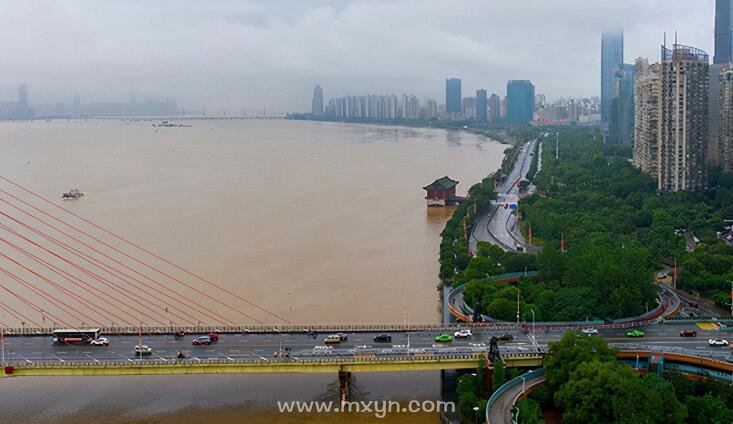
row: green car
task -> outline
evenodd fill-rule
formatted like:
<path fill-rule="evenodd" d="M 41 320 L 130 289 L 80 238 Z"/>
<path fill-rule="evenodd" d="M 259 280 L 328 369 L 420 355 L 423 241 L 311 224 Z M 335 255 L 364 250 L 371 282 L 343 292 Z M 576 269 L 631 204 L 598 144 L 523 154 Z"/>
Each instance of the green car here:
<path fill-rule="evenodd" d="M 640 330 L 630 330 L 632 331 L 628 331 L 625 333 L 626 337 L 644 337 L 644 332 Z"/>
<path fill-rule="evenodd" d="M 453 340 L 453 336 L 449 334 L 441 334 L 435 337 L 435 339 L 436 342 L 442 342 L 440 343 L 447 342 L 452 342 Z"/>

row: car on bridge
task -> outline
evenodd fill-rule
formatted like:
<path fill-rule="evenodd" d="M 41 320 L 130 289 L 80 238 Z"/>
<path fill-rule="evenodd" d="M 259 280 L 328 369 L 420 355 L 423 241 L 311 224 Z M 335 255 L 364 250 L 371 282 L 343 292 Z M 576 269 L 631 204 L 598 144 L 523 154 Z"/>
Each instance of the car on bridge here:
<path fill-rule="evenodd" d="M 329 355 L 333 352 L 333 347 L 331 346 L 314 346 L 313 349 L 312 354 L 316 356 Z"/>
<path fill-rule="evenodd" d="M 680 333 L 680 337 L 697 337 L 697 332 L 694 330 L 681 330 Z"/>
<path fill-rule="evenodd" d="M 502 335 L 497 337 L 497 341 L 502 341 L 509 342 L 513 341 L 513 336 L 510 334 L 504 334 Z"/>
<path fill-rule="evenodd" d="M 599 331 L 595 328 L 584 328 L 582 331 L 583 334 L 590 335 L 598 335 L 599 333 Z"/>
<path fill-rule="evenodd" d="M 192 344 L 195 345 L 211 345 L 212 343 L 212 339 L 208 336 L 200 336 L 194 339 L 193 338 Z"/>
<path fill-rule="evenodd" d="M 644 337 L 645 333 L 643 331 L 636 329 L 628 331 L 625 333 L 626 337 L 638 338 L 639 337 Z"/>
<path fill-rule="evenodd" d="M 437 335 L 434 340 L 435 340 L 435 342 L 443 343 L 452 342 L 453 340 L 453 336 L 444 333 L 444 334 Z"/>
<path fill-rule="evenodd" d="M 338 334 L 333 334 L 326 336 L 323 343 L 328 344 L 337 344 L 341 343 L 342 339 L 341 338 Z"/>
<path fill-rule="evenodd" d="M 454 337 L 457 338 L 468 338 L 472 337 L 472 333 L 470 329 L 464 329 L 454 333 Z"/>
<path fill-rule="evenodd" d="M 380 334 L 376 336 L 373 338 L 374 342 L 383 343 L 389 343 L 393 340 L 392 339 L 391 335 L 385 334 Z"/>
<path fill-rule="evenodd" d="M 134 351 L 136 355 L 136 356 L 151 355 L 152 353 L 152 348 L 146 345 L 137 345 L 134 347 Z"/>
<path fill-rule="evenodd" d="M 105 337 L 98 337 L 100 338 L 90 340 L 89 344 L 92 346 L 109 346 L 109 339 Z"/>
<path fill-rule="evenodd" d="M 719 346 L 721 347 L 726 346 L 728 345 L 728 341 L 724 339 L 709 339 L 708 344 L 711 346 Z"/>

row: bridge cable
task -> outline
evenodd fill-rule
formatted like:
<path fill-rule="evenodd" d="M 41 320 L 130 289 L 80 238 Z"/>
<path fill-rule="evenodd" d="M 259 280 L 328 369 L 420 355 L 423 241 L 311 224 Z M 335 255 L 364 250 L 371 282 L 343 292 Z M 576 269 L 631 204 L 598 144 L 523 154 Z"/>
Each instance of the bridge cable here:
<path fill-rule="evenodd" d="M 83 253 L 78 253 L 95 262 L 102 264 L 106 267 L 133 280 L 182 305 L 190 308 L 203 315 L 227 325 L 236 326 L 234 323 L 220 315 L 211 309 L 204 306 L 194 300 L 187 297 L 173 290 L 164 284 L 152 278 L 117 260 L 92 246 L 28 212 L 4 199 L 0 199 L 0 201 L 12 207 L 37 221 L 69 238 L 100 255 L 126 269 L 165 289 L 172 294 L 177 296 L 183 299 L 183 301 L 159 290 L 153 288 L 134 277 L 109 265 L 104 264 L 96 258 Z M 27 228 L 27 226 L 14 218 L 0 211 L 0 213 L 6 216 L 12 220 Z M 183 313 L 185 312 L 177 308 L 175 308 Z M 41 230 L 30 230 L 35 232 Z M 111 271 L 107 270 L 108 274 Z M 77 252 L 79 250 L 73 249 Z"/>
<path fill-rule="evenodd" d="M 88 293 L 106 303 L 126 315 L 133 316 L 130 311 L 125 310 L 118 306 L 118 303 L 128 306 L 127 304 L 114 296 L 104 292 L 98 288 L 86 282 L 58 267 L 33 254 L 14 243 L 0 236 L 0 241 L 6 244 L 16 251 L 32 259 L 46 268 L 52 271 L 64 279 L 81 288 Z M 108 310 L 108 314 L 133 327 L 136 325 Z M 110 298 L 117 303 L 112 302 L 107 298 Z"/>
<path fill-rule="evenodd" d="M 134 298 L 139 300 L 135 300 L 136 303 L 144 308 L 146 307 L 140 300 L 144 300 L 155 308 L 159 306 L 155 304 L 151 301 L 131 292 L 130 291 L 91 271 L 51 251 L 3 224 L 0 224 L 0 227 L 22 239 L 49 253 L 90 277 L 132 300 Z M 243 312 L 237 310 L 231 307 L 199 290 L 201 294 L 217 302 L 234 310 L 256 322 L 263 324 L 262 322 L 251 316 Z M 166 324 L 148 315 L 129 305 L 126 305 L 135 311 L 148 317 L 165 327 Z"/>
<path fill-rule="evenodd" d="M 43 316 L 47 312 L 22 296 L 16 293 L 2 284 L 0 284 L 0 288 L 1 288 L 12 295 L 25 304 L 35 310 Z M 55 319 L 61 323 L 68 326 L 68 324 L 54 315 L 50 313 L 47 314 L 51 317 Z M 42 329 L 42 326 L 35 321 L 29 318 L 28 320 L 37 327 Z"/>
<path fill-rule="evenodd" d="M 0 215 L 3 215 L 7 217 L 32 232 L 39 235 L 45 239 L 77 255 L 89 263 L 95 264 L 90 261 L 84 253 L 57 240 L 36 229 L 13 218 L 0 211 Z M 181 310 L 169 304 L 164 300 L 137 286 L 102 267 L 103 266 L 111 269 L 110 267 L 100 262 L 101 265 L 95 265 L 99 268 L 113 276 L 129 284 L 136 289 L 145 292 L 145 294 L 160 302 L 165 305 L 182 312 Z M 179 318 L 185 321 L 186 323 L 187 319 L 175 313 L 170 313 Z M 146 299 L 154 308 L 160 306 Z M 193 324 L 192 320 L 187 323 Z M 97 261 L 94 257 L 92 260 Z"/>
<path fill-rule="evenodd" d="M 3 180 L 41 200 L 83 221 L 97 229 L 134 247 L 181 271 L 246 303 L 268 314 L 285 322 L 290 323 L 290 321 L 279 315 L 237 294 L 232 291 L 197 274 L 153 252 L 146 249 L 139 245 L 124 238 L 61 206 L 10 180 L 0 175 L 0 180 Z M 156 271 L 173 279 L 173 277 L 144 263 L 125 254 L 117 249 L 93 236 L 57 218 L 53 218 L 116 251 L 139 262 Z M 44 211 L 41 213 L 51 216 Z M 32 206 L 34 209 L 41 210 Z"/>
<path fill-rule="evenodd" d="M 82 321 L 79 316 L 89 319 L 94 324 L 97 320 L 88 316 L 74 307 L 43 290 L 35 286 L 4 267 L 0 265 L 0 272 L 8 276 L 15 281 L 52 304 L 61 311 L 66 313 L 79 321 Z M 77 316 L 61 307 L 59 304 L 80 315 Z M 4 254 L 0 253 L 4 258 Z"/>
<path fill-rule="evenodd" d="M 22 313 L 14 309 L 0 300 L 0 307 L 8 312 L 21 322 L 33 322 L 33 320 Z M 10 326 L 4 325 L 8 328 Z"/>
<path fill-rule="evenodd" d="M 77 301 L 96 311 L 100 316 L 104 317 L 107 312 L 102 309 L 92 302 L 91 302 L 70 290 L 51 280 L 47 277 L 31 269 L 19 262 L 0 252 L 0 256 L 1 256 L 17 265 L 18 266 L 56 288 L 60 291 Z M 96 319 L 90 319 L 91 320 L 98 323 Z M 120 318 L 115 316 L 116 318 Z"/>
<path fill-rule="evenodd" d="M 87 270 L 83 267 L 56 253 L 44 247 L 7 226 L 3 224 L 0 224 L 0 228 L 4 229 L 31 244 L 50 254 L 97 281 L 111 288 L 117 292 L 126 296 L 127 298 L 132 300 L 133 297 L 141 298 L 140 296 L 133 293 L 101 277 L 94 273 Z M 161 326 L 166 326 L 165 323 L 130 305 L 125 305 L 127 306 L 139 314 L 148 317 L 154 322 L 161 324 Z M 139 305 L 144 308 L 146 307 L 139 301 L 134 301 Z"/>

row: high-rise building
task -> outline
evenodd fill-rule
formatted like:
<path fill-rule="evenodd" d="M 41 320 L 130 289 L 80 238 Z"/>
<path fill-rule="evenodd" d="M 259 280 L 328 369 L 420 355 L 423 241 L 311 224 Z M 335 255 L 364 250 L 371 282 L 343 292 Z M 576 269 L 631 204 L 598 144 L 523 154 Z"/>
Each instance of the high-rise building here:
<path fill-rule="evenodd" d="M 324 113 L 323 92 L 321 85 L 316 85 L 314 89 L 312 103 L 312 108 L 311 113 L 314 115 L 320 115 Z"/>
<path fill-rule="evenodd" d="M 533 120 L 535 100 L 535 86 L 528 80 L 510 80 L 507 84 L 507 122 L 512 123 L 524 124 Z"/>
<path fill-rule="evenodd" d="M 435 100 L 428 100 L 424 111 L 419 100 L 415 95 L 404 95 L 399 97 L 395 95 L 368 95 L 354 96 L 350 95 L 340 98 L 330 99 L 325 109 L 325 114 L 342 118 L 363 119 L 418 119 L 422 116 L 428 119 L 435 118 L 437 106 Z"/>
<path fill-rule="evenodd" d="M 463 119 L 468 120 L 474 120 L 476 117 L 476 97 L 467 97 L 462 100 Z"/>
<path fill-rule="evenodd" d="M 548 103 L 544 94 L 536 94 L 535 97 L 535 110 L 538 110 L 544 108 L 548 106 Z"/>
<path fill-rule="evenodd" d="M 491 124 L 495 124 L 499 122 L 500 118 L 501 101 L 500 97 L 496 94 L 491 94 L 488 100 L 488 119 Z"/>
<path fill-rule="evenodd" d="M 614 73 L 614 88 L 609 117 L 609 127 L 607 143 L 611 145 L 633 143 L 634 133 L 634 65 L 624 64 L 623 66 L 616 69 Z"/>
<path fill-rule="evenodd" d="M 461 111 L 461 80 L 457 78 L 450 78 L 445 80 L 445 95 L 446 99 L 445 104 L 445 109 L 447 113 L 452 114 L 459 114 Z"/>
<path fill-rule="evenodd" d="M 707 53 L 699 49 L 675 43 L 671 49 L 662 46 L 662 63 L 648 66 L 643 59 L 637 59 L 636 102 L 636 117 L 634 163 L 657 180 L 659 191 L 701 190 L 707 188 L 707 172 L 709 85 L 709 59 Z"/>
<path fill-rule="evenodd" d="M 633 164 L 643 172 L 649 174 L 661 187 L 659 170 L 660 166 L 661 119 L 662 83 L 661 64 L 655 64 L 650 66 L 648 60 L 639 57 L 636 61 L 635 104 L 635 124 L 633 158 Z"/>
<path fill-rule="evenodd" d="M 611 31 L 603 31 L 601 42 L 601 118 L 604 123 L 608 123 L 610 113 L 611 101 L 613 97 L 614 87 L 614 71 L 623 65 L 623 31 L 619 29 Z"/>
<path fill-rule="evenodd" d="M 432 99 L 425 99 L 423 103 L 425 105 L 421 109 L 421 118 L 428 120 L 436 118 L 438 115 L 438 111 L 437 102 Z"/>
<path fill-rule="evenodd" d="M 708 111 L 709 69 L 709 59 L 707 53 L 699 49 L 674 43 L 672 49 L 662 48 L 662 144 L 661 171 L 662 177 L 660 191 L 698 190 L 707 187 Z"/>
<path fill-rule="evenodd" d="M 714 64 L 710 67 L 709 114 L 708 116 L 709 138 L 708 161 L 711 165 L 720 163 L 719 153 L 720 153 L 718 137 L 720 133 L 718 130 L 719 122 L 719 102 L 721 73 L 727 69 L 729 63 L 733 62 L 733 2 L 730 0 L 716 0 L 715 5 L 715 43 Z"/>
<path fill-rule="evenodd" d="M 574 99 L 570 99 L 570 101 L 568 105 L 568 121 L 572 123 L 578 122 L 578 106 L 575 100 Z"/>
<path fill-rule="evenodd" d="M 733 65 L 728 64 L 725 70 L 720 73 L 719 92 L 716 97 L 718 105 L 719 120 L 717 139 L 718 144 L 716 147 L 721 168 L 726 172 L 733 172 Z"/>
<path fill-rule="evenodd" d="M 506 120 L 507 116 L 507 96 L 504 96 L 500 101 L 499 116 L 501 121 L 502 120 Z"/>
<path fill-rule="evenodd" d="M 483 89 L 476 90 L 476 121 L 483 123 L 487 122 L 488 116 L 488 104 L 487 91 Z"/>
<path fill-rule="evenodd" d="M 720 164 L 719 151 L 718 130 L 720 117 L 719 110 L 720 102 L 719 104 L 721 74 L 728 68 L 729 64 L 717 63 L 710 66 L 709 75 L 709 91 L 708 98 L 709 102 L 708 111 L 708 125 L 709 137 L 707 161 L 712 165 Z"/>
<path fill-rule="evenodd" d="M 715 5 L 715 41 L 714 64 L 725 64 L 733 62 L 733 2 L 730 0 L 716 0 Z"/>

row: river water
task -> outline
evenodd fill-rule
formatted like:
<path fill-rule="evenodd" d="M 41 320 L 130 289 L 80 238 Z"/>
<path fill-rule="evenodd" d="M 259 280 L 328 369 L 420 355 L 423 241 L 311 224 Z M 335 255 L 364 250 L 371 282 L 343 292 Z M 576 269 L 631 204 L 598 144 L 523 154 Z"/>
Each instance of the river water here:
<path fill-rule="evenodd" d="M 69 188 L 79 188 L 86 195 L 77 201 L 63 203 L 65 207 L 250 299 L 281 316 L 298 323 L 436 323 L 441 318 L 437 287 L 439 234 L 451 209 L 425 207 L 423 187 L 444 174 L 460 181 L 459 194 L 499 166 L 505 146 L 471 134 L 441 130 L 279 120 L 265 121 L 194 121 L 186 128 L 159 128 L 146 121 L 72 121 L 0 123 L 0 174 L 54 200 Z M 274 400 L 332 398 L 329 388 L 336 376 L 315 375 L 249 376 L 214 376 L 4 379 L 0 383 L 0 403 L 9 422 L 43 421 L 74 422 L 93 411 L 108 411 L 122 422 L 192 423 L 201 421 L 263 423 L 312 422 L 310 417 L 273 413 Z M 437 373 L 410 373 L 356 376 L 362 399 L 432 399 L 440 396 Z M 398 413 L 378 422 L 423 422 L 428 415 Z M 232 311 L 220 309 L 222 316 L 242 324 L 251 324 Z M 277 320 L 256 310 L 251 314 L 263 322 L 277 324 Z M 344 416 L 312 417 L 324 423 L 344 421 Z M 376 418 L 362 415 L 348 418 L 348 422 L 370 422 Z M 2 322 L 18 323 L 0 310 Z M 12 191 L 8 184 L 0 182 L 0 188 Z"/>

